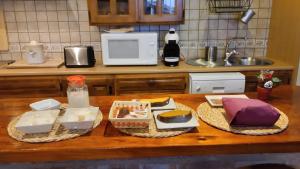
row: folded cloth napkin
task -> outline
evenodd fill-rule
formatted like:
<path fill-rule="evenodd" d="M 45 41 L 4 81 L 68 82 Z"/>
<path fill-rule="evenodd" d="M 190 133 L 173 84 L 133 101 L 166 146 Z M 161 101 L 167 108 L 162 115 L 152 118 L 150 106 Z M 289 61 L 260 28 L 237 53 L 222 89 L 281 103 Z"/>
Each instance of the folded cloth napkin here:
<path fill-rule="evenodd" d="M 222 101 L 223 102 L 223 106 L 226 112 L 227 120 L 229 121 L 230 125 L 239 126 L 273 126 L 279 118 L 280 117 L 280 113 L 272 106 L 271 105 L 259 100 L 253 99 L 230 98 L 223 98 Z"/>

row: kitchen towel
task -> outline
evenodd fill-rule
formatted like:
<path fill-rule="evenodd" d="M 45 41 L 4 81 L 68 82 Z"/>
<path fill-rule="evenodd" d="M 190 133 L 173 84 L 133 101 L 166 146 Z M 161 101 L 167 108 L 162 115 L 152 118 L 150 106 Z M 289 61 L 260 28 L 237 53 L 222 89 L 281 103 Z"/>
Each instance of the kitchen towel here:
<path fill-rule="evenodd" d="M 280 113 L 272 106 L 271 105 L 259 100 L 253 99 L 228 98 L 223 98 L 222 100 L 224 109 L 225 109 L 228 122 L 231 124 L 229 125 L 238 126 L 269 126 L 273 126 L 279 118 L 280 117 Z"/>

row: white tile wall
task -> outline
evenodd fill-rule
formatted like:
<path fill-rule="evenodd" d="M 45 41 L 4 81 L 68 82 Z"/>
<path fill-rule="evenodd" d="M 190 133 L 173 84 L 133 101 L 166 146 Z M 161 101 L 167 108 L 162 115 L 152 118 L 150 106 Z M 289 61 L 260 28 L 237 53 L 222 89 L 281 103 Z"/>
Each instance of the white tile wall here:
<path fill-rule="evenodd" d="M 0 53 L 0 59 L 14 59 L 22 57 L 22 46 L 32 40 L 37 40 L 44 43 L 49 46 L 48 53 L 55 55 L 62 55 L 63 46 L 83 44 L 84 45 L 93 45 L 97 51 L 101 51 L 100 44 L 100 38 L 101 30 L 107 29 L 107 27 L 90 26 L 88 22 L 87 0 L 0 0 L 0 8 L 4 8 L 6 22 L 8 31 L 9 52 Z M 217 45 L 219 49 L 219 58 L 224 54 L 224 47 L 228 38 L 239 36 L 247 36 L 249 40 L 237 42 L 237 47 L 240 53 L 249 56 L 265 56 L 269 29 L 269 25 L 271 13 L 272 0 L 254 0 L 252 7 L 257 14 L 247 26 L 238 21 L 240 14 L 217 14 L 209 13 L 207 5 L 207 0 L 185 0 L 185 23 L 181 25 L 141 25 L 135 26 L 135 30 L 143 32 L 153 31 L 159 33 L 160 47 L 164 45 L 163 39 L 167 31 L 170 27 L 175 27 L 179 32 L 183 54 L 189 57 L 203 57 L 204 53 L 204 47 L 207 45 Z"/>

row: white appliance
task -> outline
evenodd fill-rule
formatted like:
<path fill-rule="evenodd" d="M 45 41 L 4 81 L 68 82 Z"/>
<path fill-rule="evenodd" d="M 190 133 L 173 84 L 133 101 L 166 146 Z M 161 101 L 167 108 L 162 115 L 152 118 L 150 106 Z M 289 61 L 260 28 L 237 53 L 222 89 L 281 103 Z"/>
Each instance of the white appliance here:
<path fill-rule="evenodd" d="M 157 33 L 104 33 L 101 35 L 102 45 L 102 59 L 104 65 L 157 65 L 158 61 L 158 37 Z"/>
<path fill-rule="evenodd" d="M 243 74 L 239 73 L 191 73 L 189 74 L 190 86 L 190 93 L 193 94 L 200 94 L 219 93 L 244 93 L 245 89 L 245 77 Z"/>

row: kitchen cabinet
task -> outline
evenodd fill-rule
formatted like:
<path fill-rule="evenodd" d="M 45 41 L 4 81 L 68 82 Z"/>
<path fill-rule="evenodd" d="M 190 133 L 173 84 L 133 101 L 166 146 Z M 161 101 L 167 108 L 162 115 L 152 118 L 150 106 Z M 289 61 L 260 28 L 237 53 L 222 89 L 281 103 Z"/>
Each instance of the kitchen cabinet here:
<path fill-rule="evenodd" d="M 112 95 L 113 93 L 113 77 L 111 76 L 106 76 L 102 75 L 104 76 L 85 76 L 86 78 L 86 84 L 88 87 L 90 97 L 91 96 L 105 96 Z M 63 76 L 61 81 L 63 97 L 67 95 L 66 90 L 67 92 L 68 83 L 66 79 L 67 76 Z"/>
<path fill-rule="evenodd" d="M 188 73 L 165 73 L 161 74 L 133 74 L 111 75 L 86 75 L 86 83 L 89 89 L 90 96 L 120 95 L 143 94 L 173 94 L 188 93 L 189 89 L 189 84 Z M 68 85 L 65 75 L 57 76 L 34 76 L 16 77 L 12 76 L 8 77 L 0 77 L 0 98 L 29 97 L 49 97 L 66 96 L 66 93 Z M 246 71 L 242 72 L 246 77 L 246 84 L 245 91 L 256 91 L 257 83 L 257 78 L 256 76 L 259 71 Z M 274 76 L 278 77 L 282 80 L 282 84 L 291 84 L 292 71 L 288 70 L 276 70 Z"/>
<path fill-rule="evenodd" d="M 245 91 L 248 92 L 252 91 L 256 91 L 257 85 L 258 84 L 257 79 L 257 74 L 261 72 L 259 71 L 249 71 L 245 72 L 240 72 L 246 76 L 246 82 Z M 292 71 L 282 70 L 276 70 L 274 73 L 274 77 L 278 77 L 281 81 L 282 80 L 281 84 L 289 84 L 291 83 Z"/>
<path fill-rule="evenodd" d="M 45 76 L 41 77 L 39 76 L 37 77 L 1 77 L 0 80 L 0 98 L 5 98 L 26 97 L 51 97 L 62 96 L 61 91 L 60 78 L 55 76 Z"/>
<path fill-rule="evenodd" d="M 141 0 L 139 4 L 139 9 L 140 9 L 139 13 L 140 17 L 140 22 L 145 23 L 161 23 L 165 22 L 169 24 L 173 22 L 183 22 L 184 13 L 184 9 L 183 0 Z"/>
<path fill-rule="evenodd" d="M 91 25 L 104 24 L 131 24 L 136 23 L 138 18 L 137 11 L 137 0 L 88 0 L 89 15 L 90 23 Z"/>
<path fill-rule="evenodd" d="M 92 25 L 121 25 L 128 24 L 151 23 L 163 24 L 182 23 L 184 20 L 184 0 L 88 0 L 89 16 L 91 26 Z"/>
<path fill-rule="evenodd" d="M 115 78 L 115 94 L 118 95 L 141 94 L 155 94 L 178 93 L 187 93 L 188 91 L 188 74 L 140 74 L 138 75 L 116 75 Z"/>

